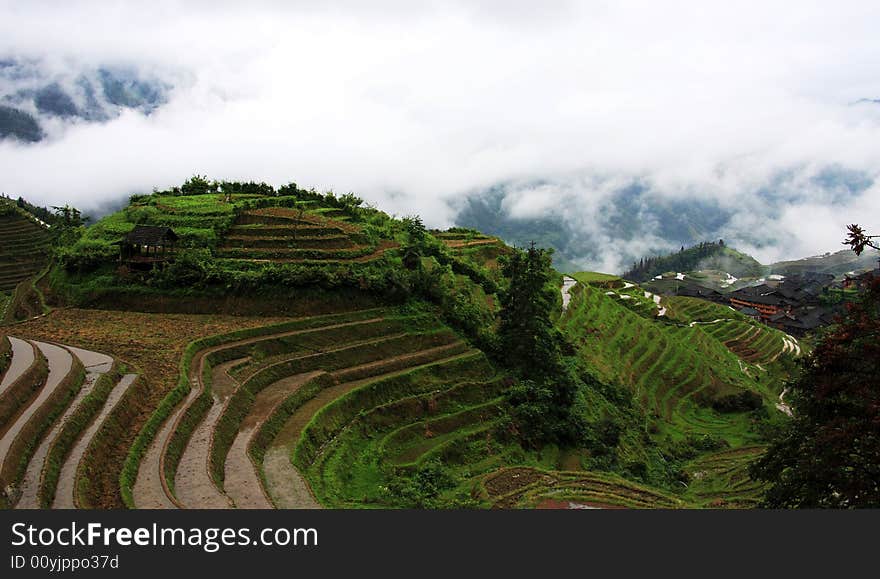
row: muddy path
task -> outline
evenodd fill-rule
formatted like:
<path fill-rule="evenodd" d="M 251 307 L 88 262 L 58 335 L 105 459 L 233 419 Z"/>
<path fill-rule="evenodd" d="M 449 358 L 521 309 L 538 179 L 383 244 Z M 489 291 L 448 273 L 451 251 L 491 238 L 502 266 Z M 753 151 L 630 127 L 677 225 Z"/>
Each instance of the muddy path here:
<path fill-rule="evenodd" d="M 77 508 L 75 497 L 75 486 L 77 469 L 89 445 L 108 416 L 137 377 L 137 374 L 125 374 L 114 387 L 98 414 L 83 432 L 72 448 L 61 469 L 52 509 L 70 509 Z"/>
<path fill-rule="evenodd" d="M 576 285 L 577 281 L 569 276 L 563 276 L 563 283 L 561 288 L 562 302 L 562 310 L 564 313 L 568 309 L 571 299 L 570 290 Z"/>
<path fill-rule="evenodd" d="M 263 468 L 269 492 L 276 507 L 280 509 L 318 509 L 322 508 L 312 495 L 308 484 L 291 462 L 291 454 L 293 444 L 272 446 L 264 455 Z"/>
<path fill-rule="evenodd" d="M 264 490 L 255 467 L 248 453 L 251 440 L 260 427 L 272 414 L 281 403 L 308 381 L 323 373 L 319 371 L 295 375 L 278 381 L 263 390 L 258 394 L 250 411 L 243 421 L 226 458 L 224 488 L 235 504 L 237 508 L 267 509 L 274 508 Z"/>
<path fill-rule="evenodd" d="M 7 336 L 11 344 L 12 356 L 10 364 L 0 383 L 0 393 L 4 392 L 11 385 L 32 365 L 35 360 L 35 355 L 34 346 L 28 342 L 11 336 Z"/>
<path fill-rule="evenodd" d="M 83 399 L 92 391 L 97 380 L 112 367 L 113 359 L 107 355 L 75 348 L 66 348 L 74 354 L 86 368 L 87 372 L 83 385 L 77 394 L 50 430 L 36 450 L 26 470 L 21 486 L 21 495 L 15 508 L 22 509 L 39 509 L 38 492 L 47 454 L 68 419 L 79 407 Z"/>
<path fill-rule="evenodd" d="M 216 487 L 210 473 L 210 454 L 213 432 L 225 406 L 225 402 L 234 390 L 238 387 L 239 383 L 228 374 L 228 370 L 243 360 L 237 359 L 219 365 L 212 369 L 212 378 L 213 404 L 204 418 L 195 430 L 181 457 L 175 477 L 175 494 L 181 505 L 187 508 L 198 508 L 217 509 L 232 508 L 232 503 L 228 497 Z"/>
<path fill-rule="evenodd" d="M 164 485 L 162 470 L 162 459 L 166 443 L 170 438 L 180 417 L 201 392 L 201 387 L 194 384 L 189 393 L 165 421 L 147 450 L 142 459 L 132 491 L 135 507 L 139 509 L 174 509 L 178 506 L 170 499 Z"/>
<path fill-rule="evenodd" d="M 784 400 L 784 398 L 788 391 L 787 387 L 782 390 L 779 396 L 779 401 L 776 405 L 776 408 L 791 418 L 793 415 L 792 411 L 790 407 Z"/>
<path fill-rule="evenodd" d="M 46 401 L 56 389 L 71 370 L 73 363 L 73 357 L 67 350 L 55 345 L 37 341 L 33 342 L 46 358 L 48 362 L 48 376 L 45 384 L 30 405 L 21 412 L 15 421 L 0 440 L 0 465 L 4 464 L 7 459 L 7 455 L 12 444 L 15 439 L 34 414 Z"/>

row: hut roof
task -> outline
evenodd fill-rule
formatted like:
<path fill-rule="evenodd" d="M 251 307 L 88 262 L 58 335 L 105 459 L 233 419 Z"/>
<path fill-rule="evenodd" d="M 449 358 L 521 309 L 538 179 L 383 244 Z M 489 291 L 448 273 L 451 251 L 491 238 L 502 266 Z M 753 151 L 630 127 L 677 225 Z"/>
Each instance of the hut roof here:
<path fill-rule="evenodd" d="M 179 239 L 171 228 L 158 226 L 146 226 L 138 225 L 130 232 L 124 236 L 122 242 L 127 244 L 153 246 L 164 245 Z"/>

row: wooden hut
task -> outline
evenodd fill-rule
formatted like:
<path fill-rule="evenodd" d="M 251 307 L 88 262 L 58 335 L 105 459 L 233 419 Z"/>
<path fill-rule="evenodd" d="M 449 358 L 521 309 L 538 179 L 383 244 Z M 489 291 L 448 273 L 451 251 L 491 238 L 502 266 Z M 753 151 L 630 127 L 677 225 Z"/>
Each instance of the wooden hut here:
<path fill-rule="evenodd" d="M 120 249 L 120 261 L 126 264 L 135 266 L 140 265 L 150 265 L 166 262 L 173 258 L 178 237 L 171 228 L 156 226 L 146 226 L 138 225 L 118 242 Z"/>

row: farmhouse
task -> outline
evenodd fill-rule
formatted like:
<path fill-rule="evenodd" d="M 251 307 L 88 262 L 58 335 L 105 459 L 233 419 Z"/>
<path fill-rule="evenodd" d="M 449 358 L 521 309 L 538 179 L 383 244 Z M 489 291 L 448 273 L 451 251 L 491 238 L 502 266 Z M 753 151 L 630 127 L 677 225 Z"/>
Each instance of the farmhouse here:
<path fill-rule="evenodd" d="M 877 269 L 859 274 L 847 274 L 844 279 L 842 285 L 843 289 L 864 289 L 873 277 L 880 277 L 880 265 L 878 265 Z"/>
<path fill-rule="evenodd" d="M 757 321 L 760 321 L 761 315 L 759 311 L 751 307 L 744 307 L 738 310 L 740 313 Z"/>
<path fill-rule="evenodd" d="M 792 335 L 800 337 L 807 333 L 832 322 L 831 318 L 833 317 L 829 311 L 819 308 L 794 311 L 781 312 L 767 319 L 767 324 Z"/>
<path fill-rule="evenodd" d="M 695 284 L 687 283 L 679 283 L 676 289 L 675 295 L 687 297 L 691 297 L 704 299 L 715 302 L 724 302 L 724 295 L 718 292 L 718 291 Z"/>
<path fill-rule="evenodd" d="M 752 308 L 760 313 L 762 318 L 768 318 L 781 312 L 786 310 L 794 305 L 794 300 L 781 294 L 778 288 L 772 288 L 766 285 L 760 285 L 760 286 L 748 287 L 738 290 L 729 294 L 729 299 L 730 305 L 736 309 L 747 308 Z"/>
<path fill-rule="evenodd" d="M 171 228 L 165 227 L 138 225 L 117 243 L 120 247 L 120 261 L 133 266 L 151 265 L 166 262 L 173 258 L 175 251 L 175 245 L 179 238 Z"/>

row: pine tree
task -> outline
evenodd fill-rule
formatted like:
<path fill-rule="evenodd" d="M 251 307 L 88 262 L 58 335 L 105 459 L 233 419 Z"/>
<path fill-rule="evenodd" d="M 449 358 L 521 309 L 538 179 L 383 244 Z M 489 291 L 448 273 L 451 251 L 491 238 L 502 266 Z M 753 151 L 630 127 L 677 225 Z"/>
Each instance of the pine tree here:
<path fill-rule="evenodd" d="M 501 309 L 499 333 L 505 354 L 513 365 L 519 368 L 524 376 L 539 375 L 553 368 L 559 357 L 559 352 L 555 329 L 551 321 L 551 313 L 556 305 L 556 293 L 551 281 L 553 273 L 552 266 L 552 250 L 538 249 L 533 242 L 528 249 L 515 251 L 502 265 L 502 273 L 510 279 L 509 290 L 501 295 Z"/>
<path fill-rule="evenodd" d="M 554 275 L 551 265 L 552 250 L 538 249 L 533 242 L 527 250 L 517 250 L 502 262 L 502 271 L 510 280 L 509 288 L 502 294 L 499 335 L 502 351 L 508 365 L 522 378 L 510 391 L 509 397 L 518 431 L 526 444 L 536 447 L 548 442 L 564 444 L 579 440 L 584 431 L 583 421 L 572 411 L 579 383 L 565 365 L 560 350 L 560 337 L 551 320 L 551 313 L 557 306 L 558 291 L 553 283 Z"/>

